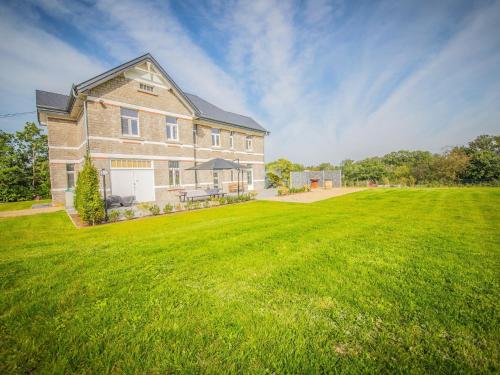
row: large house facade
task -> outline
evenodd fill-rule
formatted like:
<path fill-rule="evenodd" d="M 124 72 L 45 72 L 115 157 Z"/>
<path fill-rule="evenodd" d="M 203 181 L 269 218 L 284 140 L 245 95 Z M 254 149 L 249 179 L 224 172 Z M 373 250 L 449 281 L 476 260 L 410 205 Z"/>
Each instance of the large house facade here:
<path fill-rule="evenodd" d="M 264 153 L 264 139 L 268 132 L 251 118 L 222 110 L 197 96 L 183 92 L 149 53 L 72 87 L 70 95 L 66 95 L 36 90 L 36 100 L 39 123 L 48 128 L 49 157 L 52 195 L 53 203 L 67 203 L 76 183 L 78 172 L 83 166 L 84 157 L 88 152 L 97 169 L 106 171 L 105 176 L 107 193 L 121 196 L 134 195 L 138 202 L 175 200 L 180 190 L 210 187 L 217 187 L 226 191 L 233 190 L 238 181 L 243 181 L 243 189 L 247 191 L 263 189 L 265 176 Z M 214 158 L 220 158 L 238 162 L 247 169 L 239 173 L 235 170 L 213 171 L 194 171 L 186 169 Z"/>

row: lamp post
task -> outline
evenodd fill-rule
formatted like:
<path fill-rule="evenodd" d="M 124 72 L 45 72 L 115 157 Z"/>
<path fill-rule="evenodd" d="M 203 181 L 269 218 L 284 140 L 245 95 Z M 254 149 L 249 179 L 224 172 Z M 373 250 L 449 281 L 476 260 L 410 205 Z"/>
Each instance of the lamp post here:
<path fill-rule="evenodd" d="M 106 190 L 106 181 L 105 177 L 108 173 L 106 169 L 102 168 L 100 171 L 100 176 L 102 176 L 102 181 L 104 198 L 105 212 L 105 220 L 108 221 L 108 211 L 106 199 L 107 199 Z"/>
<path fill-rule="evenodd" d="M 239 197 L 240 193 L 240 168 L 238 168 L 237 171 L 237 176 L 238 174 L 237 181 L 237 192 Z M 240 164 L 239 161 L 240 161 L 238 157 L 237 159 L 232 160 L 235 161 L 238 163 L 238 165 Z"/>

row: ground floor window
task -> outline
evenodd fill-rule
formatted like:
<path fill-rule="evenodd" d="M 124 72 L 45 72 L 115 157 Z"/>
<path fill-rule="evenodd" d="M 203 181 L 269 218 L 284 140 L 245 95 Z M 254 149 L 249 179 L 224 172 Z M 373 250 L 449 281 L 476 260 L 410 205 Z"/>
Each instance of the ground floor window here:
<path fill-rule="evenodd" d="M 66 164 L 67 185 L 67 188 L 70 189 L 70 188 L 74 188 L 75 184 L 75 177 L 74 164 Z"/>
<path fill-rule="evenodd" d="M 180 186 L 180 173 L 179 162 L 177 161 L 169 161 L 168 163 L 169 177 L 169 184 L 172 186 Z"/>
<path fill-rule="evenodd" d="M 213 187 L 215 188 L 219 188 L 220 181 L 219 178 L 219 172 L 214 171 L 213 174 Z"/>
<path fill-rule="evenodd" d="M 248 187 L 249 189 L 253 189 L 253 169 L 251 164 L 247 165 L 247 169 L 246 171 L 247 175 L 247 179 Z"/>

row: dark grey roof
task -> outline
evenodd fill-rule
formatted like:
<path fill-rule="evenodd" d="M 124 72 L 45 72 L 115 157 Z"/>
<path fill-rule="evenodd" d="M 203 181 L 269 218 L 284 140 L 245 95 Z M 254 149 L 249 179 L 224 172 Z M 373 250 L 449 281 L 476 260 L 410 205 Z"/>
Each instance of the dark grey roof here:
<path fill-rule="evenodd" d="M 67 107 L 69 96 L 61 94 L 39 90 L 36 90 L 36 103 L 37 107 L 56 110 L 57 111 L 67 111 Z"/>
<path fill-rule="evenodd" d="M 36 90 L 36 104 L 38 108 L 60 112 L 67 112 L 70 110 L 74 100 L 73 92 L 78 93 L 92 88 L 120 74 L 125 70 L 144 61 L 149 60 L 156 66 L 183 98 L 192 108 L 196 115 L 201 118 L 206 120 L 220 122 L 235 126 L 263 132 L 267 132 L 264 128 L 250 117 L 241 115 L 223 110 L 216 106 L 195 95 L 184 93 L 176 84 L 150 53 L 141 56 L 76 85 L 72 88 L 70 96 L 38 90 Z"/>
<path fill-rule="evenodd" d="M 193 94 L 185 93 L 190 100 L 197 108 L 199 117 L 204 119 L 216 121 L 251 129 L 264 132 L 268 132 L 264 128 L 250 117 L 241 115 L 231 112 L 225 111 L 201 98 Z"/>
<path fill-rule="evenodd" d="M 246 169 L 246 167 L 240 164 L 220 158 L 215 158 L 206 162 L 199 164 L 194 167 L 188 168 L 188 170 L 217 170 L 238 169 Z"/>

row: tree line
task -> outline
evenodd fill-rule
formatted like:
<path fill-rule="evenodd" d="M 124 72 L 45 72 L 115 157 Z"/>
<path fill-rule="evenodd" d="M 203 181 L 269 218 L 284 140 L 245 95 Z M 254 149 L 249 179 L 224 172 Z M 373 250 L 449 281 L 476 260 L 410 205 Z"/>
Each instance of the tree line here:
<path fill-rule="evenodd" d="M 27 122 L 23 130 L 11 133 L 0 130 L 0 201 L 4 202 L 30 200 L 38 197 L 45 198 L 50 196 L 50 183 L 48 159 L 48 147 L 47 136 L 34 122 Z"/>
<path fill-rule="evenodd" d="M 414 151 L 402 150 L 389 153 L 383 156 L 371 157 L 356 161 L 349 159 L 342 161 L 339 166 L 328 163 L 322 163 L 316 166 L 305 166 L 283 159 L 279 159 L 266 165 L 267 175 L 269 184 L 275 186 L 287 184 L 291 171 L 316 170 L 330 170 L 341 169 L 344 185 L 366 185 L 367 183 L 387 185 L 402 185 L 406 186 L 421 185 L 449 185 L 472 184 L 500 185 L 500 136 L 481 135 L 464 146 L 457 146 L 440 153 L 432 153 L 428 151 Z"/>

